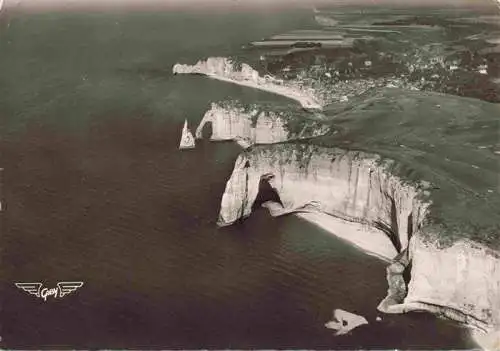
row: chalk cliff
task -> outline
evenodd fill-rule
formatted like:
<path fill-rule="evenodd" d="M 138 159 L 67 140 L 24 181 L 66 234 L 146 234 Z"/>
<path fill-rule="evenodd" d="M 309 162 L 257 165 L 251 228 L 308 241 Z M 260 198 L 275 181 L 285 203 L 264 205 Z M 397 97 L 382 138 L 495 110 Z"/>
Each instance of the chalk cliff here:
<path fill-rule="evenodd" d="M 432 215 L 432 186 L 426 182 L 416 183 L 407 183 L 390 172 L 380 157 L 368 153 L 321 147 L 309 144 L 287 143 L 266 146 L 257 146 L 245 151 L 238 157 L 222 198 L 218 224 L 224 227 L 250 215 L 257 197 L 262 201 L 262 182 L 267 182 L 277 193 L 285 213 L 306 208 L 354 222 L 375 226 L 393 236 L 391 240 L 400 252 L 388 268 L 389 295 L 379 306 L 380 310 L 387 313 L 401 313 L 414 310 L 427 311 L 450 318 L 487 333 L 500 329 L 500 255 L 493 250 L 469 239 L 457 240 L 451 245 L 443 246 L 440 240 L 440 223 Z M 409 282 L 405 281 L 403 274 L 408 269 L 411 277 Z"/>
<path fill-rule="evenodd" d="M 198 61 L 195 65 L 179 64 L 175 64 L 172 69 L 174 74 L 198 74 L 205 75 L 212 78 L 228 82 L 266 91 L 293 99 L 299 102 L 304 108 L 313 109 L 322 109 L 322 104 L 315 95 L 314 88 L 301 86 L 298 82 L 280 80 L 268 75 L 261 77 L 258 71 L 254 69 L 249 65 L 245 63 L 238 64 L 231 59 L 223 57 L 211 57 L 207 59 Z"/>
<path fill-rule="evenodd" d="M 248 108 L 246 108 L 234 102 L 226 103 L 212 103 L 210 108 L 204 115 L 199 125 L 196 130 L 196 138 L 200 139 L 203 135 L 203 130 L 207 125 L 211 125 L 212 132 L 210 139 L 215 141 L 220 140 L 232 140 L 241 141 L 248 146 L 254 144 L 268 144 L 287 141 L 288 140 L 307 138 L 322 135 L 329 131 L 329 127 L 325 125 L 320 121 L 288 113 L 282 113 L 264 110 L 256 106 Z M 293 125 L 293 121 L 299 118 L 305 121 L 297 126 Z"/>
<path fill-rule="evenodd" d="M 263 83 L 267 81 L 276 81 L 271 78 L 263 78 L 259 76 L 259 73 L 246 63 L 241 63 L 241 65 L 237 65 L 233 60 L 225 57 L 212 57 L 199 61 L 195 65 L 180 64 L 175 64 L 173 67 L 173 74 L 197 74 L 216 75 L 222 77 L 236 79 L 234 80 L 244 79 L 249 80 L 255 83 Z"/>
<path fill-rule="evenodd" d="M 500 329 L 500 255 L 494 251 L 469 240 L 461 240 L 446 248 L 440 248 L 432 242 L 425 240 L 425 234 L 416 236 L 410 241 L 408 249 L 408 261 L 411 265 L 411 279 L 407 288 L 408 292 L 403 301 L 387 308 L 384 312 L 397 313 L 415 310 L 426 310 L 460 322 L 485 332 L 491 332 Z M 425 225 L 422 230 L 426 230 Z"/>
<path fill-rule="evenodd" d="M 294 212 L 311 212 L 300 216 L 328 216 L 366 228 L 367 243 L 374 241 L 373 232 L 382 233 L 390 240 L 384 240 L 393 250 L 380 250 L 379 256 L 393 259 L 387 270 L 388 293 L 377 309 L 386 313 L 402 313 L 415 310 L 428 311 L 463 323 L 482 333 L 480 339 L 486 348 L 493 349 L 500 343 L 500 242 L 500 194 L 497 189 L 500 148 L 498 141 L 498 105 L 449 95 L 400 89 L 378 89 L 350 99 L 346 106 L 325 106 L 320 117 L 302 116 L 285 117 L 280 114 L 260 114 L 252 109 L 244 111 L 213 105 L 199 127 L 212 122 L 212 140 L 229 139 L 246 140 L 247 144 L 268 144 L 249 147 L 238 157 L 222 198 L 218 225 L 225 226 L 249 216 L 256 207 L 265 206 L 273 216 Z M 247 68 L 234 70 L 229 62 L 221 58 L 199 63 L 191 67 L 175 65 L 174 72 L 206 74 L 215 78 L 275 92 L 280 83 L 267 85 Z M 287 141 L 300 138 L 305 125 L 312 121 L 327 134 L 305 140 Z M 356 233 L 347 230 L 346 240 L 355 235 L 358 244 L 366 230 L 358 229 Z M 283 86 L 287 96 L 301 100 L 303 96 Z"/>
<path fill-rule="evenodd" d="M 384 172 L 377 156 L 359 152 L 348 152 L 338 149 L 289 143 L 270 146 L 255 147 L 250 151 L 242 153 L 237 159 L 232 175 L 227 184 L 222 200 L 218 224 L 223 226 L 232 224 L 240 218 L 249 216 L 252 211 L 252 205 L 258 194 L 261 176 L 273 173 L 273 178 L 269 180 L 278 193 L 286 211 L 302 208 L 306 206 L 313 207 L 318 211 L 363 224 L 381 223 L 397 232 L 403 248 L 407 246 L 408 238 L 421 224 L 425 216 L 428 203 L 420 199 L 418 190 L 411 186 L 405 185 L 396 177 Z"/>

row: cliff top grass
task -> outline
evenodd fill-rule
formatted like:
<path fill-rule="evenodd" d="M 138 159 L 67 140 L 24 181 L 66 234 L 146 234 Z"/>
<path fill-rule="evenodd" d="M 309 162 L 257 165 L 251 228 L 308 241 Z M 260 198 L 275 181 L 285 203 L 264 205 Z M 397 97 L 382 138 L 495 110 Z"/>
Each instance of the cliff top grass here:
<path fill-rule="evenodd" d="M 439 233 L 439 243 L 445 246 L 465 237 L 494 249 L 500 249 L 500 105 L 473 99 L 436 93 L 395 89 L 384 89 L 369 92 L 359 97 L 342 110 L 325 109 L 325 122 L 332 127 L 329 134 L 304 141 L 309 144 L 328 147 L 337 147 L 349 150 L 357 150 L 379 155 L 387 170 L 409 183 L 416 184 L 427 180 L 431 185 L 429 198 L 432 202 L 426 225 L 429 233 Z M 390 159 L 396 162 L 383 162 Z"/>
<path fill-rule="evenodd" d="M 220 100 L 216 105 L 227 110 L 236 109 L 242 111 L 246 114 L 251 115 L 252 127 L 255 127 L 259 116 L 263 113 L 270 117 L 280 118 L 285 124 L 290 137 L 313 135 L 315 131 L 324 126 L 324 118 L 322 114 L 314 110 L 310 111 L 306 110 L 297 106 L 292 107 L 288 104 L 281 104 L 277 102 L 269 103 L 243 103 L 238 100 Z"/>

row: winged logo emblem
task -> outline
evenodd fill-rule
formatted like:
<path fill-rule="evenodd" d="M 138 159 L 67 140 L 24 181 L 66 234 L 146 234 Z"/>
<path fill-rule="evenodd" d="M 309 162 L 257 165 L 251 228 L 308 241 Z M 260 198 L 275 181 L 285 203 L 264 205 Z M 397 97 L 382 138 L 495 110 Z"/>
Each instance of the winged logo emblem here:
<path fill-rule="evenodd" d="M 29 293 L 30 294 L 37 296 L 35 297 L 40 297 L 40 292 L 42 285 L 42 283 L 15 283 L 16 287 L 17 287 Z"/>
<path fill-rule="evenodd" d="M 83 286 L 83 282 L 59 282 L 57 285 L 59 289 L 60 295 L 60 297 L 62 297 L 70 293 L 75 291 L 82 286 Z"/>
<path fill-rule="evenodd" d="M 63 297 L 75 291 L 85 284 L 82 282 L 73 282 L 61 282 L 57 283 L 57 288 L 44 288 L 42 283 L 38 282 L 34 283 L 15 283 L 16 287 L 30 294 L 43 299 L 45 302 L 49 296 L 53 296 L 55 299 Z"/>

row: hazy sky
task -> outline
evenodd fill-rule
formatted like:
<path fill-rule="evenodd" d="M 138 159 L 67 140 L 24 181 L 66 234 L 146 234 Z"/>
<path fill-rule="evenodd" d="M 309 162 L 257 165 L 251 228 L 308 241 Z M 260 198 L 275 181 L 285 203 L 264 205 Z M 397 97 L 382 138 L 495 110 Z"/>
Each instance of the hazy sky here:
<path fill-rule="evenodd" d="M 16 7 L 20 9 L 37 8 L 53 8 L 108 7 L 112 8 L 119 7 L 149 7 L 147 6 L 176 7 L 195 6 L 199 7 L 222 6 L 240 7 L 271 6 L 309 6 L 327 4 L 336 5 L 334 4 L 371 5 L 385 5 L 383 4 L 417 6 L 423 5 L 427 6 L 431 5 L 443 7 L 461 7 L 473 5 L 476 6 L 486 5 L 493 6 L 494 2 L 499 0 L 4 0 L 5 7 Z"/>

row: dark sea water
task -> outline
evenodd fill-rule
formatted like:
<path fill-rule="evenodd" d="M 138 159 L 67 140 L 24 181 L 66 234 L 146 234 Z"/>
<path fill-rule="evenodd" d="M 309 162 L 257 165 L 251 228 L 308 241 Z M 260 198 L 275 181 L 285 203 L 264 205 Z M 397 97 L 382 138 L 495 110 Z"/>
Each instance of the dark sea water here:
<path fill-rule="evenodd" d="M 1 234 L 2 272 L 1 348 L 280 348 L 320 349 L 403 348 L 433 349 L 474 347 L 465 330 L 427 314 L 387 316 L 376 313 L 376 306 L 386 294 L 385 264 L 295 216 L 273 219 L 262 209 L 241 225 L 220 229 L 215 224 L 225 184 L 240 150 L 236 144 L 201 142 L 194 151 L 177 151 L 183 119 L 187 117 L 193 127 L 213 101 L 230 97 L 252 102 L 295 103 L 276 96 L 199 77 L 171 76 L 172 64 L 235 52 L 246 42 L 286 30 L 311 26 L 310 14 L 294 13 L 219 14 L 47 14 L 16 16 L 2 19 L 0 37 L 0 93 L 2 192 Z M 44 302 L 16 288 L 14 282 L 42 282 L 48 287 L 65 280 L 86 282 L 74 294 Z M 366 316 L 370 324 L 339 338 L 324 326 L 336 307 Z"/>

